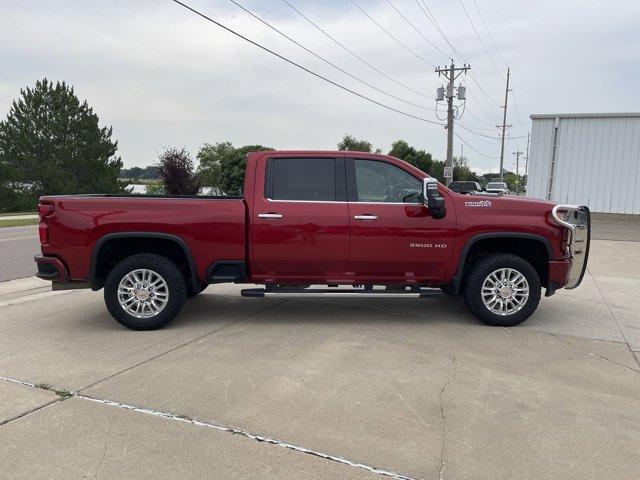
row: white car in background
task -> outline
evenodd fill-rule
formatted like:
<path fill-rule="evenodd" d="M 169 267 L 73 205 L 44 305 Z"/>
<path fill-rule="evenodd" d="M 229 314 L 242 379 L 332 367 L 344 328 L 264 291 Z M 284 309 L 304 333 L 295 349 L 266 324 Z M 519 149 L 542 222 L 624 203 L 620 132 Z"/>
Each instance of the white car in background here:
<path fill-rule="evenodd" d="M 502 182 L 489 182 L 486 187 L 486 192 L 489 193 L 504 195 L 508 195 L 510 193 L 506 183 Z"/>

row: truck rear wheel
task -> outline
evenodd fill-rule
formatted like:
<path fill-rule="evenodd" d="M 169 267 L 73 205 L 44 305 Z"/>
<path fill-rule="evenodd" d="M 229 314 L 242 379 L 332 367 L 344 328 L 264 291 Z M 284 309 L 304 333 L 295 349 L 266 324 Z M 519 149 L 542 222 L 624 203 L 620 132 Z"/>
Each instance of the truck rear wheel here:
<path fill-rule="evenodd" d="M 177 314 L 183 306 L 187 293 L 186 283 L 182 273 L 174 263 L 164 256 L 153 254 L 137 254 L 120 261 L 111 271 L 107 277 L 104 289 L 104 297 L 107 308 L 113 317 L 125 327 L 136 330 L 151 330 L 161 328 L 170 322 Z"/>
<path fill-rule="evenodd" d="M 480 259 L 471 266 L 465 277 L 463 296 L 465 303 L 470 311 L 478 318 L 486 324 L 494 326 L 513 326 L 521 323 L 531 316 L 538 306 L 541 294 L 541 283 L 537 272 L 533 266 L 523 258 L 510 254 L 494 253 Z"/>

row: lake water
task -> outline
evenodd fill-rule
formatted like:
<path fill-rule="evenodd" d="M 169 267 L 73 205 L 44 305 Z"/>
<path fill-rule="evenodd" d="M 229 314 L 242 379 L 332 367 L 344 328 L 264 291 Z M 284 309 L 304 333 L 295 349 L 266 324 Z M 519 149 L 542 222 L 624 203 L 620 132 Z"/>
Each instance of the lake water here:
<path fill-rule="evenodd" d="M 131 188 L 131 193 L 136 194 L 145 194 L 147 185 L 143 184 L 129 184 L 127 188 Z M 202 187 L 200 190 L 199 195 L 217 195 L 218 193 L 214 191 L 214 188 L 210 187 Z"/>

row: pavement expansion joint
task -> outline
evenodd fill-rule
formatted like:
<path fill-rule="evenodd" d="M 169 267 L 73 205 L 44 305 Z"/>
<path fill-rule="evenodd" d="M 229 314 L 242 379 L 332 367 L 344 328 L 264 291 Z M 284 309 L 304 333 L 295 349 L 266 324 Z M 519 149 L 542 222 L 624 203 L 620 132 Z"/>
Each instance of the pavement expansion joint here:
<path fill-rule="evenodd" d="M 44 405 L 8 421 L 12 421 L 51 405 L 72 397 L 80 400 L 93 402 L 112 407 L 158 417 L 168 420 L 181 422 L 200 427 L 212 429 L 242 436 L 248 439 L 281 447 L 301 453 L 310 455 L 360 469 L 383 476 L 399 480 L 418 480 L 395 472 L 375 467 L 330 454 L 295 445 L 269 437 L 263 436 L 246 431 L 240 429 L 169 412 L 131 405 L 106 399 L 102 399 L 71 392 L 64 392 L 70 394 L 62 396 Z M 28 387 L 56 391 L 46 386 L 37 385 L 28 382 L 0 376 L 0 380 Z"/>
<path fill-rule="evenodd" d="M 56 391 L 52 389 L 26 382 L 1 376 L 0 377 L 0 381 L 4 381 L 10 383 L 12 383 L 31 388 L 49 390 L 58 393 L 58 397 L 34 408 L 30 409 L 10 418 L 0 421 L 0 427 L 7 424 L 31 414 L 42 409 L 64 400 L 72 394 L 67 395 L 68 392 L 64 392 L 63 396 Z"/>
<path fill-rule="evenodd" d="M 606 298 L 595 276 L 592 275 L 588 267 L 587 268 L 587 272 L 592 276 L 594 283 L 607 307 L 609 311 L 611 316 L 616 324 L 625 343 L 627 348 L 640 367 L 640 359 L 636 357 L 627 337 L 626 336 L 623 328 L 622 328 L 618 319 Z"/>
<path fill-rule="evenodd" d="M 437 479 L 442 480 L 446 466 L 445 461 L 445 451 L 447 440 L 447 420 L 444 405 L 444 395 L 448 387 L 453 380 L 457 372 L 457 355 L 463 344 L 466 330 L 462 332 L 460 339 L 451 355 L 451 372 L 440 392 L 439 397 L 439 404 L 442 420 L 442 440 L 440 456 L 440 467 L 438 473 Z"/>

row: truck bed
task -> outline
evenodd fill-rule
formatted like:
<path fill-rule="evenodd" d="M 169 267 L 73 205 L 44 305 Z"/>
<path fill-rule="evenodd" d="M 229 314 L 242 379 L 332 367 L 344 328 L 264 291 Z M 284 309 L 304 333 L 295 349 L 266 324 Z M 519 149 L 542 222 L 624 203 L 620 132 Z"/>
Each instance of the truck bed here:
<path fill-rule="evenodd" d="M 70 280 L 88 280 L 92 255 L 97 242 L 114 236 L 134 238 L 136 233 L 151 233 L 163 237 L 175 237 L 185 244 L 194 260 L 198 278 L 204 279 L 208 267 L 218 260 L 245 260 L 245 218 L 246 206 L 242 197 L 195 196 L 91 195 L 74 195 L 70 196 L 46 196 L 41 198 L 41 204 L 54 204 L 53 214 L 48 218 L 49 242 L 41 247 L 43 254 L 57 255 L 65 260 Z"/>

